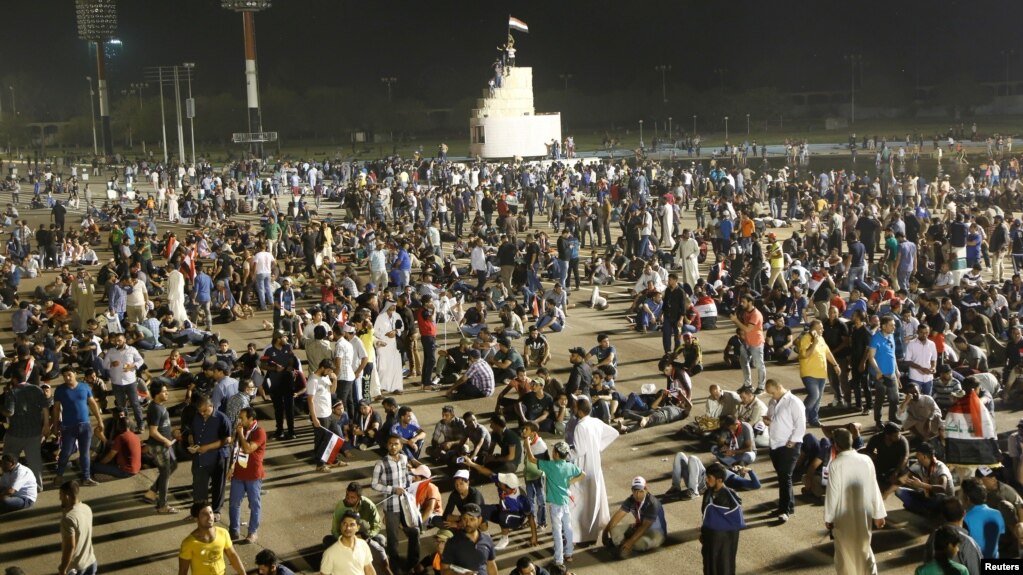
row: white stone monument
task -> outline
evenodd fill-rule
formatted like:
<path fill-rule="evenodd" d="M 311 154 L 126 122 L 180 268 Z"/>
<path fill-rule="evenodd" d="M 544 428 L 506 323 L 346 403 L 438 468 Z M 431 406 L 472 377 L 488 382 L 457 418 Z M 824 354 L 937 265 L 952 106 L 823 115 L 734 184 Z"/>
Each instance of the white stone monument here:
<path fill-rule="evenodd" d="M 469 120 L 470 136 L 470 155 L 484 158 L 545 157 L 548 153 L 548 145 L 554 140 L 561 142 L 561 125 L 560 112 L 536 114 L 533 103 L 532 68 L 508 66 L 501 78 L 501 87 L 484 88 L 482 98 L 477 99 L 477 107 L 473 109 Z"/>

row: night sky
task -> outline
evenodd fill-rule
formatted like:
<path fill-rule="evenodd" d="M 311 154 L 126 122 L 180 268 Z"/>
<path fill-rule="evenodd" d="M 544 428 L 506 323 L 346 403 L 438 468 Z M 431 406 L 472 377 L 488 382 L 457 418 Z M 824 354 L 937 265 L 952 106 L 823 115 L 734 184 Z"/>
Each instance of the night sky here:
<path fill-rule="evenodd" d="M 673 66 L 667 81 L 705 90 L 720 86 L 722 69 L 727 91 L 768 86 L 788 90 L 846 89 L 850 76 L 843 54 L 863 53 L 864 76 L 899 82 L 938 84 L 943 74 L 968 74 L 979 80 L 999 80 L 1005 76 L 1005 50 L 1015 50 L 1009 61 L 1011 77 L 1023 80 L 1023 42 L 1015 29 L 1023 16 L 1023 1 L 761 1 L 515 2 L 411 1 L 275 0 L 273 8 L 256 16 L 261 85 L 287 85 L 300 92 L 311 85 L 352 86 L 367 83 L 382 91 L 380 76 L 397 76 L 396 95 L 412 91 L 436 104 L 477 91 L 504 37 L 508 12 L 530 24 L 531 34 L 516 34 L 520 65 L 533 65 L 537 91 L 561 87 L 560 73 L 572 73 L 572 88 L 597 91 L 617 82 L 660 90 L 659 63 Z M 118 35 L 124 47 L 110 65 L 112 91 L 141 78 L 144 65 L 196 62 L 196 91 L 244 95 L 241 16 L 222 9 L 218 0 L 121 0 Z M 95 71 L 85 42 L 77 39 L 73 0 L 4 1 L 4 32 L 0 36 L 0 76 L 59 94 L 85 92 L 84 77 Z"/>

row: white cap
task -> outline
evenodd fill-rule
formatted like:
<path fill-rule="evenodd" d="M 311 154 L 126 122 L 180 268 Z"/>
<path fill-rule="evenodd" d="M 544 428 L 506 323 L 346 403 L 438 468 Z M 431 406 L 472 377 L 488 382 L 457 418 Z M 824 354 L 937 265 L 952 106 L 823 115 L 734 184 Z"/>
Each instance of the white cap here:
<path fill-rule="evenodd" d="M 457 471 L 454 475 L 454 479 L 462 479 L 469 482 L 470 476 L 469 471 L 465 469 L 462 469 Z"/>
<path fill-rule="evenodd" d="M 519 481 L 517 476 L 513 473 L 501 473 L 497 476 L 499 482 L 513 489 L 517 489 L 519 486 Z"/>

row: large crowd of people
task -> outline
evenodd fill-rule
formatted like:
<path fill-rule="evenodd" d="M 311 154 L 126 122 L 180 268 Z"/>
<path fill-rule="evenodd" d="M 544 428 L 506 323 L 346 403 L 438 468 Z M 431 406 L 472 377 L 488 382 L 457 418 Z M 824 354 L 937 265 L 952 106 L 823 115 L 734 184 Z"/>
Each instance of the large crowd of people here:
<path fill-rule="evenodd" d="M 760 489 L 766 477 L 750 468 L 759 458 L 769 460 L 778 484 L 776 522 L 792 521 L 800 497 L 824 502 L 823 522 L 834 538 L 838 573 L 876 573 L 870 529 L 884 526 L 889 495 L 934 522 L 924 573 L 974 572 L 981 558 L 1018 557 L 1023 536 L 1019 432 L 1000 449 L 994 405 L 1019 397 L 1023 234 L 1019 161 L 1009 153 L 993 154 L 979 166 L 928 179 L 879 138 L 875 169 L 857 173 L 725 156 L 712 161 L 627 159 L 499 163 L 391 157 L 373 161 L 261 161 L 167 166 L 143 160 L 106 172 L 99 166 L 32 170 L 12 191 L 0 298 L 9 309 L 13 341 L 4 362 L 4 450 L 0 514 L 33 507 L 47 483 L 61 489 L 63 549 L 59 572 L 94 573 L 103 559 L 92 550 L 90 512 L 78 488 L 156 470 L 144 498 L 159 515 L 180 513 L 167 488 L 179 465 L 190 465 L 195 529 L 180 545 L 180 573 L 245 572 L 234 543 L 262 541 L 262 481 L 273 469 L 264 459 L 269 442 L 294 440 L 307 416 L 313 437 L 306 447 L 310 473 L 330 473 L 378 453 L 370 481 L 350 483 L 337 503 L 318 567 L 321 573 L 497 573 L 496 557 L 515 539 L 534 546 L 549 531 L 555 573 L 567 572 L 578 547 L 601 543 L 622 559 L 663 546 L 670 532 L 665 503 L 701 497 L 704 573 L 734 574 L 745 512 L 738 491 Z M 631 480 L 629 497 L 612 505 L 600 456 L 619 436 L 671 424 L 690 439 L 673 459 L 671 490 L 655 495 L 642 475 Z M 651 382 L 630 393 L 615 385 L 620 365 L 612 328 L 593 334 L 593 348 L 564 345 L 574 317 L 584 306 L 621 312 L 620 328 L 658 336 L 644 369 Z M 449 398 L 438 423 L 421 422 L 401 396 L 414 387 Z M 715 384 L 700 407 L 693 386 L 707 369 L 741 369 L 734 390 Z M 720 364 L 705 354 L 700 335 L 718 329 L 731 333 Z M 797 362 L 805 400 L 770 371 Z M 251 341 L 231 341 L 219 332 L 240 321 L 264 333 Z M 19 210 L 21 185 L 34 187 L 28 213 L 50 221 L 33 228 Z M 259 554 L 259 573 L 291 573 L 274 551 Z M 485 413 L 458 410 L 454 402 L 486 399 Z M 525 575 L 547 571 L 523 556 L 513 571 Z M 554 364 L 566 362 L 567 374 L 555 377 Z M 18 285 L 40 275 L 31 292 Z M 872 414 L 873 428 L 854 420 Z"/>

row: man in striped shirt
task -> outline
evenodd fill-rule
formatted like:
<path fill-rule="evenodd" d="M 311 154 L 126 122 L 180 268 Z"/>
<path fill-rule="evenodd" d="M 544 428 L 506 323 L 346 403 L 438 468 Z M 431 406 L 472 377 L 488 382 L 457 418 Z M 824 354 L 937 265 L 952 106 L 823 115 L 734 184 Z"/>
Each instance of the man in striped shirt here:
<path fill-rule="evenodd" d="M 399 529 L 404 530 L 408 540 L 408 551 L 404 569 L 409 573 L 418 562 L 420 557 L 419 538 L 419 527 L 403 525 L 401 506 L 401 499 L 410 485 L 410 469 L 421 464 L 417 460 L 411 463 L 403 451 L 400 437 L 393 436 L 388 439 L 386 455 L 374 466 L 372 485 L 373 489 L 387 495 L 382 504 L 383 508 L 387 540 L 387 555 L 393 559 L 399 558 L 398 535 Z"/>

